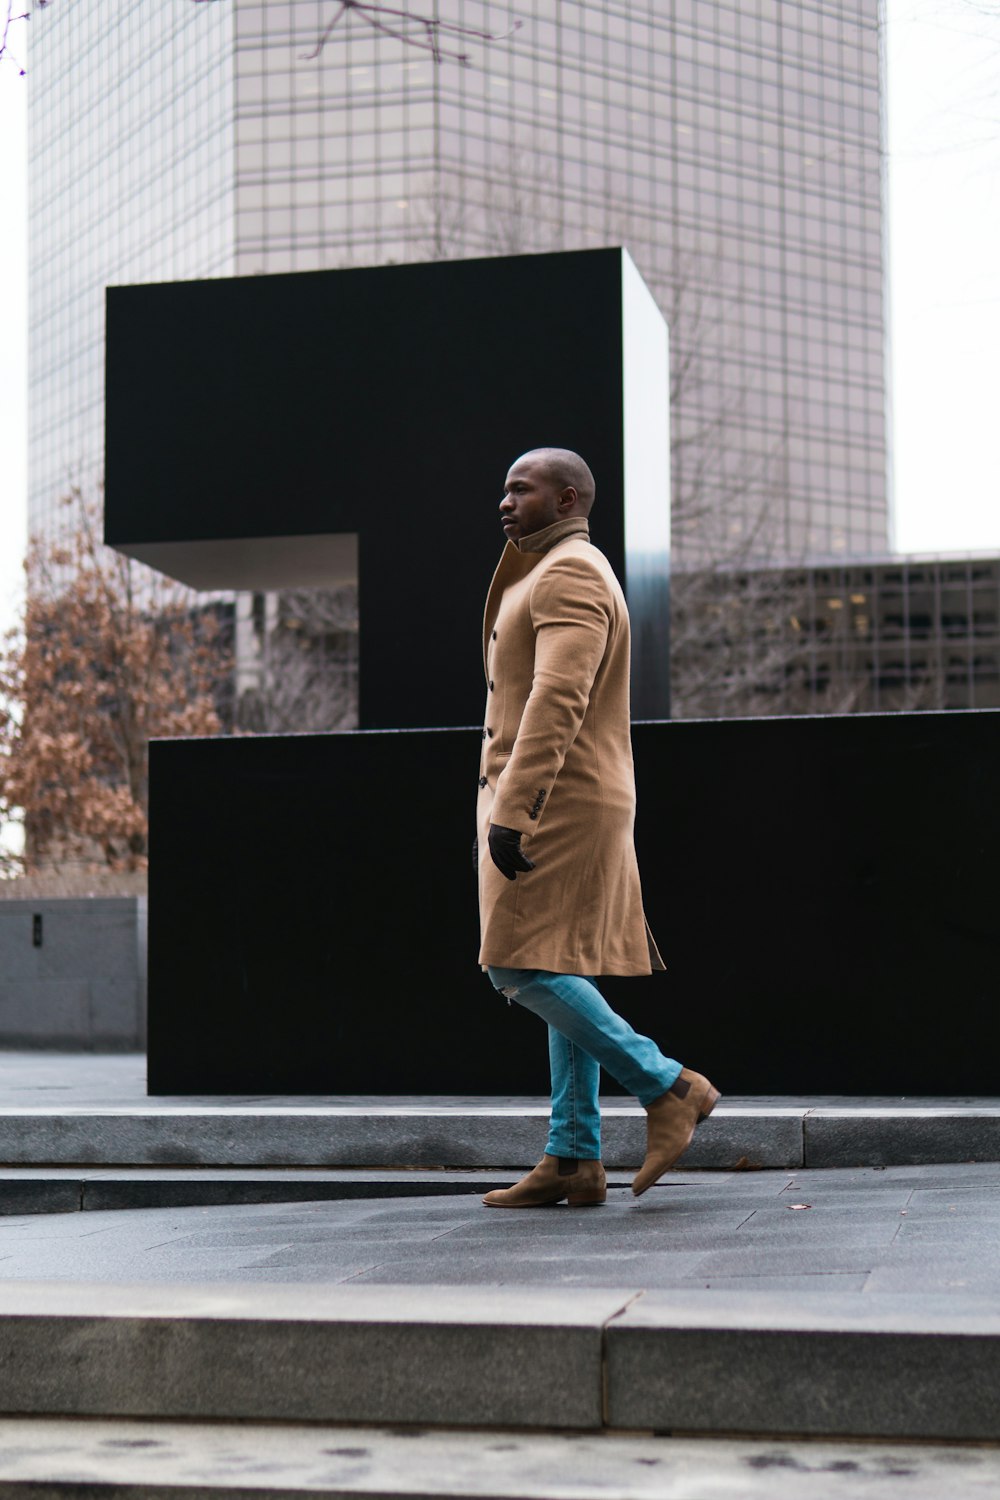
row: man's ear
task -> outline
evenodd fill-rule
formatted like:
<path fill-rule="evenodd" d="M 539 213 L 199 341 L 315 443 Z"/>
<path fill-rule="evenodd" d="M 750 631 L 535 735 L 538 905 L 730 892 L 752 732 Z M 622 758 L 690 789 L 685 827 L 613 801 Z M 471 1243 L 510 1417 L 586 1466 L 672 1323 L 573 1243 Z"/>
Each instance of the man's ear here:
<path fill-rule="evenodd" d="M 557 504 L 560 511 L 566 513 L 572 511 L 578 499 L 578 493 L 574 487 L 570 486 L 563 489 L 560 493 Z"/>

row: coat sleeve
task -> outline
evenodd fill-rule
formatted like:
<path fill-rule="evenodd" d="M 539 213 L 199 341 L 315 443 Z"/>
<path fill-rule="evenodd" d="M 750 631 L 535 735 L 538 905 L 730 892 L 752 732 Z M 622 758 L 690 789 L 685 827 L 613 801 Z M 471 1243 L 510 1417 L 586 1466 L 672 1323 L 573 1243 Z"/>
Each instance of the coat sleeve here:
<path fill-rule="evenodd" d="M 559 559 L 544 570 L 531 593 L 529 606 L 535 637 L 533 679 L 508 763 L 499 777 L 490 816 L 493 824 L 512 828 L 526 834 L 538 831 L 547 799 L 586 713 L 593 683 L 605 654 L 612 618 L 612 599 L 603 576 L 583 556 Z"/>

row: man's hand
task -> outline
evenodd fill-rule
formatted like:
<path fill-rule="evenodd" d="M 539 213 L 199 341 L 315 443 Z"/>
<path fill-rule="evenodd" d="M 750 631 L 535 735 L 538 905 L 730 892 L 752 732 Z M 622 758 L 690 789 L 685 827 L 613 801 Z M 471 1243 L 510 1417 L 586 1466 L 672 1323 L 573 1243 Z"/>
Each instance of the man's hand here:
<path fill-rule="evenodd" d="M 520 849 L 521 831 L 491 824 L 489 830 L 489 851 L 495 865 L 508 880 L 515 881 L 517 873 L 530 871 L 535 868 L 534 863 L 528 859 Z"/>

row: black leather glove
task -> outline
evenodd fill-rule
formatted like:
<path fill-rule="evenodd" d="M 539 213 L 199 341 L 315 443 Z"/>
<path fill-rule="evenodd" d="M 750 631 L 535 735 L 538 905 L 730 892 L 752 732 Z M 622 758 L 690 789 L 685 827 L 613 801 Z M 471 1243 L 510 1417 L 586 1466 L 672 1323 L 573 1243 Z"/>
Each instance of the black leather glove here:
<path fill-rule="evenodd" d="M 520 848 L 521 831 L 491 824 L 489 830 L 489 851 L 495 865 L 508 880 L 515 881 L 517 873 L 530 871 L 535 868 L 534 863 L 525 856 Z"/>

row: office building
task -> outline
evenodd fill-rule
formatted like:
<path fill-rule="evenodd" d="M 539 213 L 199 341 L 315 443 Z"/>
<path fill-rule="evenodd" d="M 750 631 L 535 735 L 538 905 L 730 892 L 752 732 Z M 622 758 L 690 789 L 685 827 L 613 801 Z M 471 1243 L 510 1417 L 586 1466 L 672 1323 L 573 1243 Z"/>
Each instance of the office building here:
<path fill-rule="evenodd" d="M 915 555 L 850 560 L 820 559 L 802 567 L 684 570 L 674 574 L 676 643 L 672 709 L 677 717 L 753 716 L 773 714 L 875 712 L 906 710 L 1000 708 L 1000 558 L 984 553 Z"/>
<path fill-rule="evenodd" d="M 34 12 L 31 29 L 30 521 L 35 530 L 55 525 L 57 500 L 72 479 L 90 486 L 102 467 L 103 288 L 110 283 L 257 274 L 423 259 L 627 245 L 672 328 L 674 551 L 683 564 L 712 556 L 731 564 L 885 552 L 891 541 L 886 416 L 880 0 L 652 0 L 615 4 L 602 0 L 408 0 L 400 7 L 294 3 L 60 3 Z M 598 350 L 498 350 L 516 380 L 519 359 L 559 359 L 569 380 L 583 381 Z"/>

